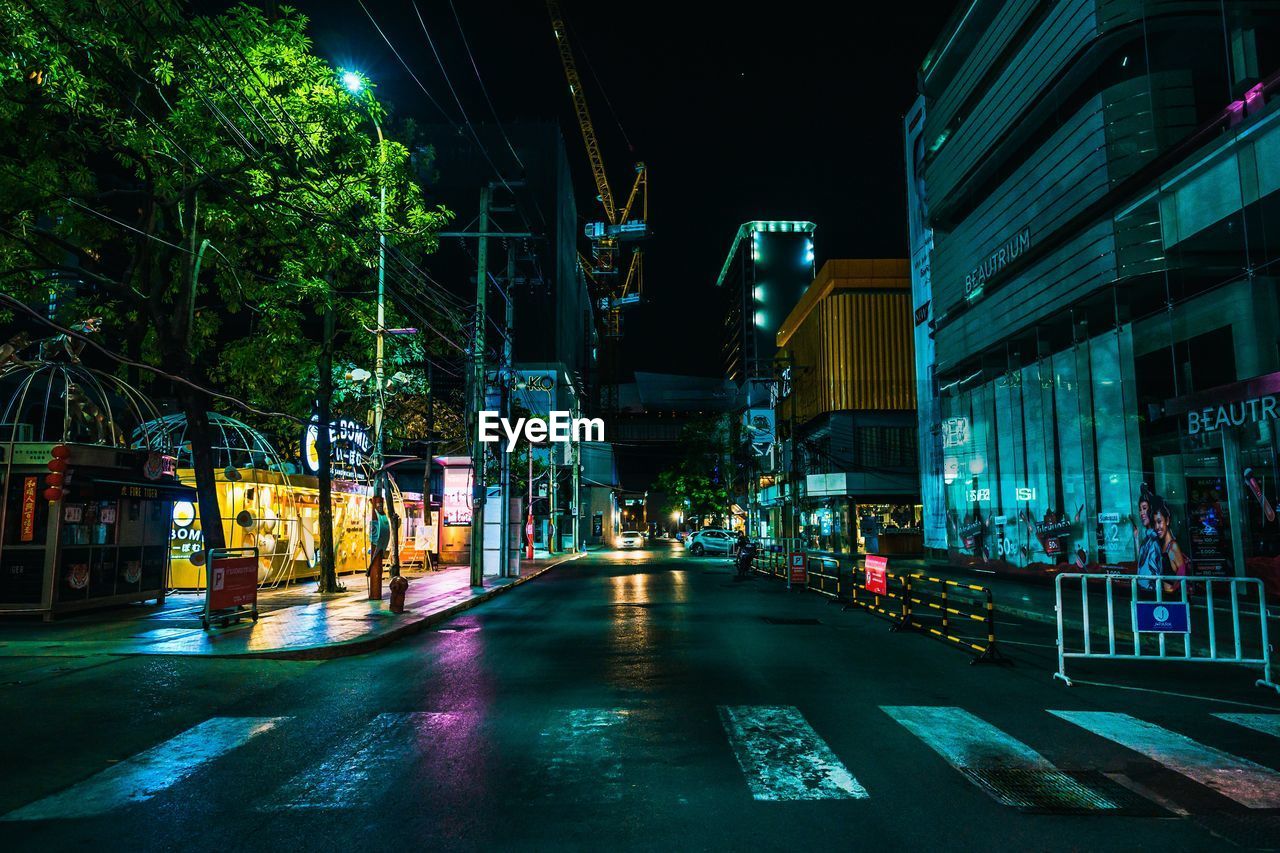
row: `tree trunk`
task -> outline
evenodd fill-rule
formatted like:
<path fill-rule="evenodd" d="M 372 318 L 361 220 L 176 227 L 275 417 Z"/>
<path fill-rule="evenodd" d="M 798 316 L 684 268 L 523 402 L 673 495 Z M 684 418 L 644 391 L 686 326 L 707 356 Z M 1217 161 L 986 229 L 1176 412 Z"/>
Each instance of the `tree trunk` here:
<path fill-rule="evenodd" d="M 317 454 L 319 458 L 319 499 L 318 519 L 320 538 L 318 558 L 319 580 L 318 588 L 320 593 L 334 593 L 343 591 L 337 580 L 335 558 L 332 503 L 332 452 L 329 428 L 332 417 L 333 375 L 332 362 L 335 319 L 332 305 L 325 309 L 321 347 L 318 362 L 318 417 Z"/>
<path fill-rule="evenodd" d="M 209 401 L 204 393 L 181 385 L 180 397 L 187 420 L 186 436 L 190 443 L 193 466 L 198 494 L 198 506 L 205 549 L 218 549 L 227 547 L 217 495 L 211 435 L 208 417 Z"/>

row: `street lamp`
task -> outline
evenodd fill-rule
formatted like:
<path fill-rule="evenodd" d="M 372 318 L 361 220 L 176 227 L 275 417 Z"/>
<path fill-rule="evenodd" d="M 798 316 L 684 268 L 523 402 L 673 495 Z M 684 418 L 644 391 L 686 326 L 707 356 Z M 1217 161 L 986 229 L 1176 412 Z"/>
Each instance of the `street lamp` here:
<path fill-rule="evenodd" d="M 384 439 L 383 424 L 385 409 L 384 397 L 385 385 L 384 377 L 385 301 L 385 286 L 386 210 L 385 183 L 379 179 L 379 209 L 378 232 L 379 245 L 378 262 L 376 350 L 374 376 L 376 390 L 374 400 L 375 463 L 378 476 L 382 477 Z M 366 88 L 365 78 L 359 73 L 348 70 L 341 73 L 341 83 L 352 96 L 360 96 Z M 385 150 L 383 134 L 377 120 L 371 116 L 377 136 L 379 164 L 385 164 Z"/>
<path fill-rule="evenodd" d="M 362 78 L 358 73 L 351 71 L 345 71 L 341 77 L 343 85 L 352 95 L 357 95 L 364 89 L 364 82 Z"/>

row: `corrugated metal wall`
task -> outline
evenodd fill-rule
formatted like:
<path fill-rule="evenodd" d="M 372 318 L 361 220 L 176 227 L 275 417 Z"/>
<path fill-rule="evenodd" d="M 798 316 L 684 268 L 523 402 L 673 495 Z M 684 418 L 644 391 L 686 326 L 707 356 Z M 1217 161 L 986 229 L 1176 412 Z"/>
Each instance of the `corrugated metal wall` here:
<path fill-rule="evenodd" d="M 842 282 L 805 318 L 788 343 L 799 369 L 795 379 L 797 403 L 796 418 L 801 423 L 823 413 L 844 410 L 912 410 L 916 405 L 911 295 L 908 289 L 881 289 L 887 281 L 868 280 L 864 290 L 852 282 Z"/>

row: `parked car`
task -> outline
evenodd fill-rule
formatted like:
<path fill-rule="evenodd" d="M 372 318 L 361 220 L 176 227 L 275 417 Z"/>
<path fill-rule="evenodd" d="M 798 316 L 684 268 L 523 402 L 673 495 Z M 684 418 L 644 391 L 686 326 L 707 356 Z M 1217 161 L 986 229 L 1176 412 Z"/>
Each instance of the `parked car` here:
<path fill-rule="evenodd" d="M 731 554 L 737 538 L 730 531 L 721 529 L 708 528 L 697 531 L 686 538 L 685 545 L 691 554 L 698 556 L 705 554 Z"/>
<path fill-rule="evenodd" d="M 619 533 L 616 541 L 616 545 L 618 549 L 643 548 L 645 544 L 644 536 L 639 532 L 632 530 L 627 530 Z"/>

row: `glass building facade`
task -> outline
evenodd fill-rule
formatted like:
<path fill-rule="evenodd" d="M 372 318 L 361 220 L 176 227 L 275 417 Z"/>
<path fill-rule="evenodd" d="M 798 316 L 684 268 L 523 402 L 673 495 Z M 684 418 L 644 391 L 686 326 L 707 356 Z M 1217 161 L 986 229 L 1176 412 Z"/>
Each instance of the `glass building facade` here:
<path fill-rule="evenodd" d="M 1072 568 L 1134 572 L 1143 542 L 1154 539 L 1163 571 L 1181 574 L 1248 574 L 1280 587 L 1280 521 L 1276 519 L 1280 343 L 1280 4 L 1137 2 L 1002 3 L 977 0 L 963 20 L 943 34 L 921 70 L 925 114 L 920 145 L 907 152 L 932 236 L 930 329 L 936 361 L 927 391 L 937 397 L 941 464 L 926 472 L 944 492 L 947 553 L 954 562 L 1022 573 L 1047 573 Z"/>

